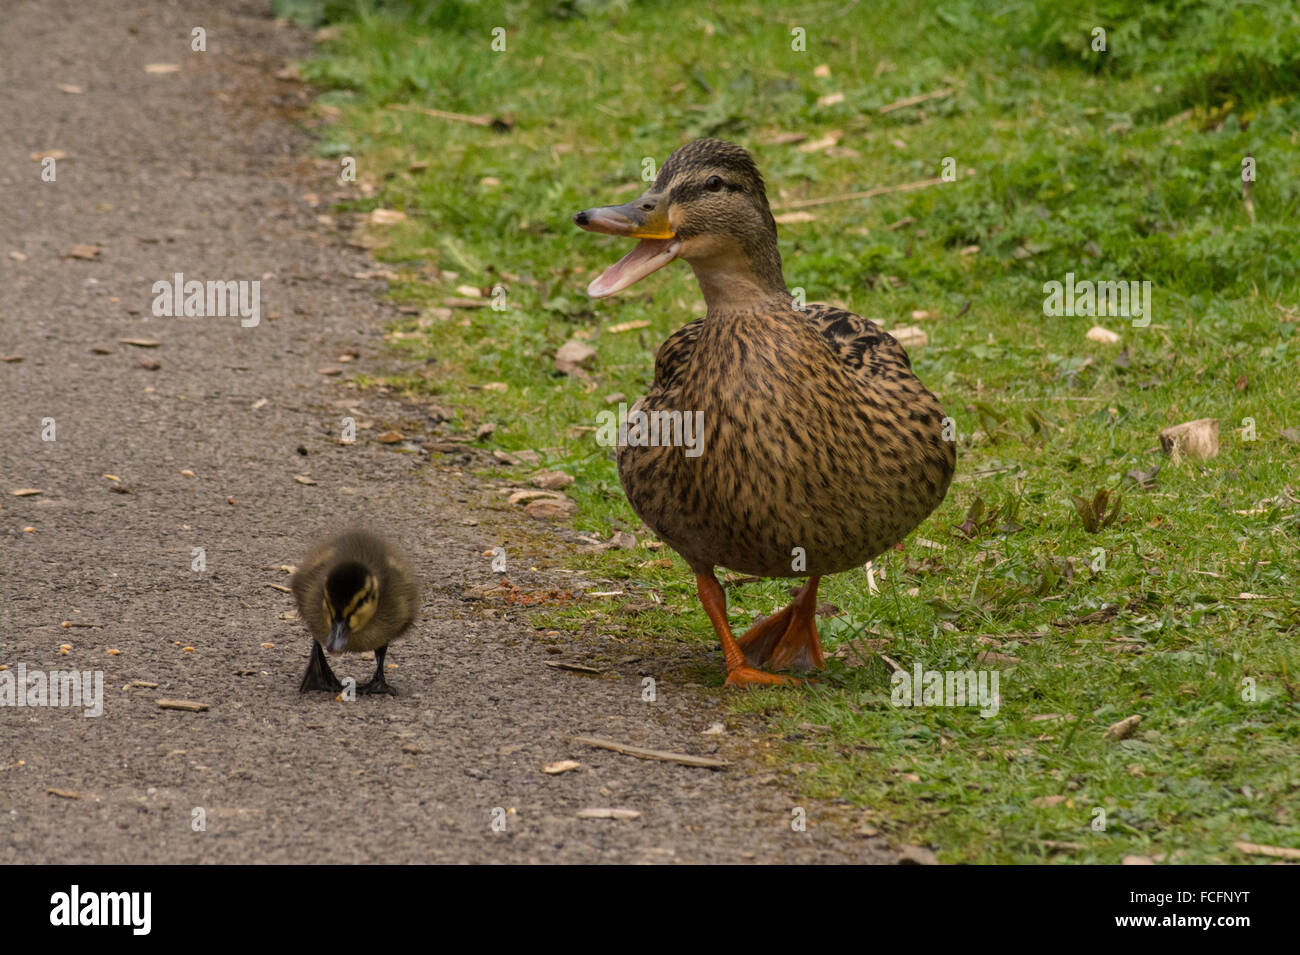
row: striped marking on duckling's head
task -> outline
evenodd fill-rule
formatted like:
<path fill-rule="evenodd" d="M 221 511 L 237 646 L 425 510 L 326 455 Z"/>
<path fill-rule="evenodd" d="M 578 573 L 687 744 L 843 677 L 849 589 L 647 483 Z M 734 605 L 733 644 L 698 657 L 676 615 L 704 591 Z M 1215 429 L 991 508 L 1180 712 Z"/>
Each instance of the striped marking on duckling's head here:
<path fill-rule="evenodd" d="M 324 605 L 327 616 L 331 623 L 343 621 L 351 632 L 360 631 L 369 623 L 377 610 L 379 598 L 379 587 L 377 579 L 363 564 L 350 562 L 334 568 L 327 578 L 324 590 Z"/>

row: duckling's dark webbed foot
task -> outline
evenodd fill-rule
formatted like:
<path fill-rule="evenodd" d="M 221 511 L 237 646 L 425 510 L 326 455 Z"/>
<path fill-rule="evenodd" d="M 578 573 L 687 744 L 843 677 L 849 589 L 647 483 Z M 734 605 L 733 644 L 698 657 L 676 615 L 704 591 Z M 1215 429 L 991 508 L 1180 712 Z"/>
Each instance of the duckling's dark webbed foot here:
<path fill-rule="evenodd" d="M 318 642 L 313 642 L 313 649 L 311 659 L 300 685 L 300 693 L 305 693 L 309 691 L 322 691 L 336 693 L 342 691 L 343 685 L 337 678 L 328 664 L 321 646 Z"/>
<path fill-rule="evenodd" d="M 387 647 L 380 647 L 375 652 L 377 665 L 375 674 L 370 681 L 357 687 L 358 692 L 364 694 L 385 694 L 395 696 L 399 694 L 384 678 L 384 661 L 386 654 Z"/>

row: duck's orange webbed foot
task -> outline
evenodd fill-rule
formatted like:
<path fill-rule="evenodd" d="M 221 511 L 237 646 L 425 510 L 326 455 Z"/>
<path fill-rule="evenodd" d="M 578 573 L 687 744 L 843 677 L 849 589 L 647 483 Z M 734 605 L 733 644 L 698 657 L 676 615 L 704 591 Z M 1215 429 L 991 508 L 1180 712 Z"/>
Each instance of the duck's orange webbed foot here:
<path fill-rule="evenodd" d="M 779 667 L 809 669 L 822 667 L 822 655 L 815 622 L 817 578 L 812 578 L 788 608 L 753 626 L 738 642 L 732 635 L 726 613 L 725 595 L 715 576 L 711 573 L 697 573 L 697 589 L 701 602 L 721 641 L 727 668 L 726 686 L 779 685 L 799 685 L 808 681 L 767 672 L 758 668 L 759 664 L 770 662 Z"/>
<path fill-rule="evenodd" d="M 776 670 L 795 669 L 803 670 L 824 669 L 824 660 L 816 624 L 816 602 L 819 578 L 813 577 L 798 593 L 791 604 L 772 616 L 756 624 L 737 640 L 748 664 L 753 667 L 766 666 Z"/>
<path fill-rule="evenodd" d="M 742 687 L 772 685 L 801 685 L 808 682 L 799 678 L 771 673 L 749 666 L 742 666 L 728 671 L 724 686 L 735 687 Z"/>

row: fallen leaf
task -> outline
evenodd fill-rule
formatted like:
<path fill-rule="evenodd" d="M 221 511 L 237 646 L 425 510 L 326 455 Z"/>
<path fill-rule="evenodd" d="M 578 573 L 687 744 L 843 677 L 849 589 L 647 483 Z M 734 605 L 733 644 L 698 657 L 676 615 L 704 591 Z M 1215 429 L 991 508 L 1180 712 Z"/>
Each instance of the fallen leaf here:
<path fill-rule="evenodd" d="M 1148 469 L 1132 469 L 1127 472 L 1126 477 L 1132 480 L 1144 488 L 1149 488 L 1153 486 L 1157 475 L 1160 469 L 1160 465 L 1154 465 Z"/>
<path fill-rule="evenodd" d="M 1113 724 L 1104 732 L 1104 738 L 1117 741 L 1125 739 L 1132 735 L 1143 718 L 1135 714 Z"/>
<path fill-rule="evenodd" d="M 907 845 L 902 848 L 896 864 L 903 865 L 939 865 L 938 860 L 932 850 L 924 847 Z"/>
<path fill-rule="evenodd" d="M 1196 460 L 1205 460 L 1215 457 L 1219 452 L 1219 424 L 1217 419 L 1206 418 L 1187 422 L 1164 429 L 1160 432 L 1161 445 L 1166 454 L 1177 457 L 1183 456 Z"/>
<path fill-rule="evenodd" d="M 390 225 L 405 221 L 407 217 L 405 213 L 397 210 L 379 208 L 372 211 L 368 217 L 370 223 L 374 225 Z"/>
<path fill-rule="evenodd" d="M 805 141 L 808 137 L 806 133 L 798 132 L 777 132 L 763 139 L 763 143 L 774 145 L 794 145 Z"/>
<path fill-rule="evenodd" d="M 804 153 L 809 153 L 828 149 L 838 144 L 843 135 L 843 130 L 832 130 L 819 139 L 803 143 L 797 147 L 797 151 Z"/>
<path fill-rule="evenodd" d="M 1120 338 L 1118 334 L 1101 326 L 1093 326 L 1088 331 L 1085 337 L 1089 340 L 1105 344 L 1114 344 L 1119 342 Z"/>
<path fill-rule="evenodd" d="M 534 500 L 525 507 L 525 513 L 534 518 L 541 520 L 566 520 L 571 518 L 577 513 L 577 504 L 569 499 L 548 499 Z"/>
<path fill-rule="evenodd" d="M 1233 846 L 1245 854 L 1263 856 L 1293 860 L 1300 860 L 1300 849 L 1252 843 L 1243 841 L 1236 841 Z"/>
<path fill-rule="evenodd" d="M 405 440 L 405 436 L 401 432 L 394 430 L 389 430 L 376 435 L 376 441 L 385 444 L 394 444 Z"/>
<path fill-rule="evenodd" d="M 563 374 L 572 375 L 578 372 L 582 366 L 591 360 L 596 354 L 595 349 L 585 343 L 572 338 L 557 349 L 554 361 L 554 367 Z"/>
<path fill-rule="evenodd" d="M 619 333 L 648 327 L 652 324 L 647 320 L 635 320 L 616 324 L 608 327 L 607 331 L 611 333 Z"/>
<path fill-rule="evenodd" d="M 928 334 L 917 326 L 906 326 L 900 328 L 890 329 L 889 332 L 904 348 L 921 347 L 928 344 Z"/>
<path fill-rule="evenodd" d="M 612 549 L 634 549 L 637 545 L 637 538 L 631 533 L 624 531 L 618 531 L 613 534 L 608 543 Z"/>
<path fill-rule="evenodd" d="M 575 483 L 575 478 L 563 471 L 549 471 L 535 476 L 531 479 L 531 483 L 538 488 L 549 490 L 556 490 L 566 487 Z"/>
<path fill-rule="evenodd" d="M 564 497 L 561 494 L 544 490 L 529 490 L 525 489 L 511 493 L 508 498 L 508 502 L 512 505 L 541 498 L 558 499 Z"/>

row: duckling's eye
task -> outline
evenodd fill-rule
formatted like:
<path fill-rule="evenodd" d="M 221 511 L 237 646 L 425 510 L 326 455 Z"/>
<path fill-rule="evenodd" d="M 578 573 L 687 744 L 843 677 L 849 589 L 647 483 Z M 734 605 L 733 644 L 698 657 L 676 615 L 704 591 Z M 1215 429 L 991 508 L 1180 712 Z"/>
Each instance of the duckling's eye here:
<path fill-rule="evenodd" d="M 718 176 L 714 175 L 709 177 L 705 183 L 705 188 L 711 192 L 716 192 L 722 189 L 724 184 L 722 179 Z"/>

